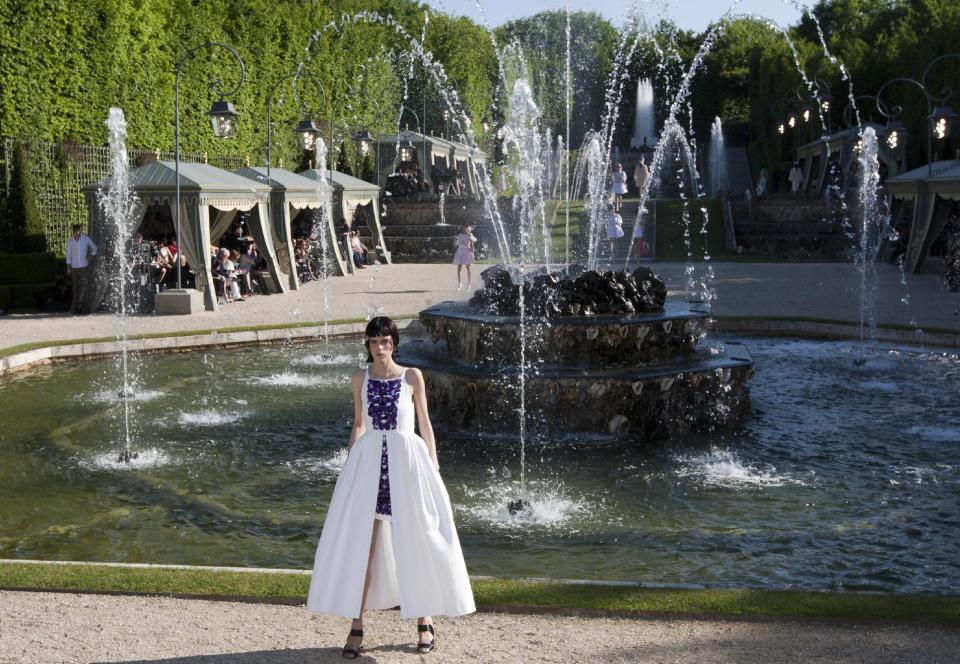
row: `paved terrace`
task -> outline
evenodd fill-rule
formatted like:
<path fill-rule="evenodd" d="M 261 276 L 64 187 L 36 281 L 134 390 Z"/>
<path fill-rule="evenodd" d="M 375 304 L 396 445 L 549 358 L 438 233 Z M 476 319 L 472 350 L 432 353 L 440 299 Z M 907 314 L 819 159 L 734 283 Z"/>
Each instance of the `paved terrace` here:
<path fill-rule="evenodd" d="M 851 264 L 717 263 L 713 265 L 717 297 L 713 310 L 718 317 L 771 318 L 812 318 L 856 322 L 859 317 L 859 273 Z M 372 266 L 353 275 L 330 278 L 328 300 L 332 319 L 362 318 L 374 309 L 393 316 L 413 315 L 426 306 L 446 300 L 466 299 L 470 294 L 456 290 L 455 267 L 448 265 L 424 264 L 403 264 L 388 266 Z M 130 320 L 129 334 L 172 332 L 324 320 L 324 283 L 311 281 L 300 290 L 283 295 L 261 296 L 223 306 L 219 312 L 203 312 L 188 316 L 138 316 Z M 906 288 L 900 283 L 901 275 L 896 267 L 880 263 L 877 311 L 878 323 L 907 326 L 915 319 L 923 328 L 949 330 L 960 335 L 960 294 L 945 292 L 938 275 L 908 275 Z M 119 328 L 115 315 L 72 316 L 61 314 L 14 314 L 0 317 L 0 349 L 31 342 L 116 336 Z M 667 281 L 671 296 L 683 296 L 686 280 L 683 263 L 659 263 L 651 266 Z M 480 283 L 477 273 L 486 267 L 478 264 L 474 276 L 474 289 Z M 909 291 L 911 303 L 908 307 L 901 301 Z"/>

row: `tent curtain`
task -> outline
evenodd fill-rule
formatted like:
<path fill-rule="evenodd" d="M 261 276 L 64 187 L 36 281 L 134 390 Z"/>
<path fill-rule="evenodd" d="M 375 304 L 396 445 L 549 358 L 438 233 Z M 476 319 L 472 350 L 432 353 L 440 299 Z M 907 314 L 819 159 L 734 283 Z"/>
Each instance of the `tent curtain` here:
<path fill-rule="evenodd" d="M 181 198 L 180 210 L 182 231 L 181 235 L 178 239 L 178 245 L 189 266 L 191 273 L 195 275 L 196 288 L 204 293 L 205 308 L 210 311 L 218 311 L 218 304 L 209 276 L 211 270 L 209 208 L 205 205 L 201 205 L 197 198 L 191 197 L 186 199 Z"/>
<path fill-rule="evenodd" d="M 922 236 L 918 238 L 918 255 L 913 271 L 917 271 L 922 268 L 930 250 L 931 246 L 948 222 L 954 204 L 949 200 L 941 196 L 930 193 L 929 206 L 926 225 L 922 230 Z"/>
<path fill-rule="evenodd" d="M 383 262 L 387 264 L 392 264 L 392 258 L 383 232 L 383 228 L 380 221 L 378 202 L 372 201 L 371 205 L 373 213 L 372 215 L 374 224 L 373 235 L 380 247 L 380 252 Z"/>
<path fill-rule="evenodd" d="M 248 225 L 261 254 L 266 260 L 269 271 L 279 292 L 285 292 L 288 288 L 287 275 L 282 273 L 279 266 L 277 253 L 274 246 L 273 239 L 267 201 L 262 201 L 257 204 L 257 214 L 248 220 Z"/>
<path fill-rule="evenodd" d="M 337 234 L 332 202 L 324 207 L 324 219 L 326 223 L 326 231 L 328 235 L 329 246 L 333 249 L 336 267 L 339 271 L 339 275 L 346 275 L 348 272 L 348 266 L 341 248 L 340 239 Z M 351 255 L 348 252 L 347 257 Z"/>
<path fill-rule="evenodd" d="M 234 209 L 228 210 L 221 210 L 217 209 L 215 214 L 210 233 L 210 237 L 212 241 L 217 242 L 230 227 L 238 214 L 238 210 Z"/>
<path fill-rule="evenodd" d="M 290 225 L 291 213 L 284 194 L 276 191 L 270 197 L 270 218 L 271 236 L 277 257 L 279 268 L 284 275 L 283 277 L 290 289 L 295 290 L 299 289 L 299 284 L 292 260 L 293 252 L 289 229 Z"/>
<path fill-rule="evenodd" d="M 117 241 L 116 229 L 111 228 L 97 197 L 91 197 L 88 201 L 89 210 L 87 234 L 98 248 L 97 258 L 92 262 L 92 275 L 88 289 L 87 303 L 92 311 L 98 310 L 109 292 L 110 282 L 119 269 L 116 251 L 114 246 Z M 143 201 L 136 198 L 130 210 L 130 218 L 133 222 L 128 230 L 130 240 L 136 233 L 147 207 Z"/>
<path fill-rule="evenodd" d="M 915 201 L 914 212 L 906 257 L 906 269 L 912 273 L 917 271 L 922 264 L 924 256 L 922 255 L 925 248 L 924 240 L 930 228 L 935 207 L 935 195 L 928 193 L 926 184 L 923 183 Z"/>

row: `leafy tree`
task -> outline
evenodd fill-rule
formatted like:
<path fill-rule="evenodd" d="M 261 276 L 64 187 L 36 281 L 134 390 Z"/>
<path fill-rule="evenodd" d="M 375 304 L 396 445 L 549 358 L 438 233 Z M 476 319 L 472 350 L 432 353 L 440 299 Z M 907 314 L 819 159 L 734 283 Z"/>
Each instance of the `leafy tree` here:
<path fill-rule="evenodd" d="M 554 135 L 566 133 L 566 11 L 548 11 L 504 24 L 494 31 L 501 49 L 515 43 L 521 47 L 525 59 L 529 66 L 530 83 L 545 127 L 550 129 Z M 571 14 L 571 75 L 572 81 L 571 144 L 579 147 L 587 130 L 596 128 L 604 112 L 605 88 L 618 42 L 618 33 L 611 23 L 594 12 L 576 12 Z M 504 110 L 511 91 L 510 87 L 500 91 L 500 103 Z"/>
<path fill-rule="evenodd" d="M 347 155 L 347 151 L 345 142 L 341 141 L 339 148 L 339 154 L 336 163 L 335 169 L 340 172 L 349 175 L 353 175 L 353 172 L 350 166 L 350 160 Z"/>
<path fill-rule="evenodd" d="M 373 183 L 376 177 L 374 169 L 373 161 L 371 158 L 370 154 L 365 154 L 362 160 L 360 168 L 360 178 L 368 182 Z"/>

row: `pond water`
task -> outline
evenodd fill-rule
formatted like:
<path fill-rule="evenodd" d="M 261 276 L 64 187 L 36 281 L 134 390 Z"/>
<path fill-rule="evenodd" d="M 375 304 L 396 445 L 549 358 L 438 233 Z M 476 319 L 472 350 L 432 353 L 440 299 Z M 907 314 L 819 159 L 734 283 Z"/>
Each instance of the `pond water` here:
<path fill-rule="evenodd" d="M 515 438 L 438 433 L 441 470 L 450 492 L 468 567 L 472 574 L 630 580 L 660 584 L 960 593 L 960 357 L 945 353 L 877 348 L 860 367 L 852 343 L 729 337 L 747 343 L 757 367 L 750 385 L 754 412 L 741 433 L 668 442 L 534 439 L 526 451 L 532 510 L 530 515 L 511 516 L 504 505 L 517 492 L 518 446 Z M 135 399 L 135 461 L 131 467 L 116 462 L 121 436 L 114 364 L 107 360 L 44 368 L 0 381 L 0 558 L 15 558 L 310 568 L 329 498 L 343 461 L 352 415 L 348 375 L 363 359 L 357 339 L 332 342 L 333 358 L 320 357 L 320 345 L 296 345 L 140 358 Z"/>

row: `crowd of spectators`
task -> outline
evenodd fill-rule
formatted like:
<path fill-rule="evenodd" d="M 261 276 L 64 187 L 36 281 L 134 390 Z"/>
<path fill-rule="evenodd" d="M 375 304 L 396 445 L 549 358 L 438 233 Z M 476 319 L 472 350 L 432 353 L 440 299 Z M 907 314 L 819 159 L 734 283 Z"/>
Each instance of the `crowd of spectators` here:
<path fill-rule="evenodd" d="M 263 272 L 266 268 L 266 261 L 260 254 L 254 239 L 250 236 L 248 226 L 241 216 L 219 240 L 219 244 L 210 247 L 211 259 L 211 278 L 220 303 L 224 304 L 236 301 L 245 301 L 254 295 L 268 292 Z"/>
<path fill-rule="evenodd" d="M 187 263 L 179 251 L 175 236 L 171 235 L 163 236 L 153 239 L 146 239 L 139 231 L 134 237 L 132 244 L 132 252 L 134 256 L 134 272 L 138 277 L 140 286 L 156 292 L 161 292 L 176 285 L 177 274 L 176 261 L 180 259 L 182 277 L 190 274 Z"/>

